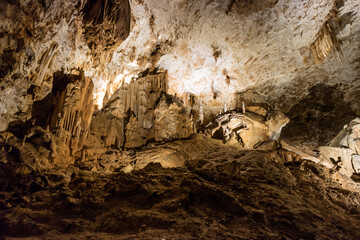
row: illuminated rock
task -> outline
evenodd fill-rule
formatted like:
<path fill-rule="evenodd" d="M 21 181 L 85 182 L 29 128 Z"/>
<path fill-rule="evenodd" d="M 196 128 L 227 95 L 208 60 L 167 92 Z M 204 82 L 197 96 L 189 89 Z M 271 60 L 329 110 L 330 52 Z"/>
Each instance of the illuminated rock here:
<path fill-rule="evenodd" d="M 166 141 L 180 139 L 188 138 L 195 133 L 195 126 L 191 116 L 190 111 L 187 111 L 182 104 L 175 99 L 170 96 L 163 95 L 160 100 L 154 112 L 155 119 L 154 120 L 154 130 L 155 134 L 154 139 L 157 141 Z"/>
<path fill-rule="evenodd" d="M 154 73 L 148 73 L 138 79 L 138 80 L 125 85 L 118 90 L 109 100 L 109 101 L 102 111 L 98 111 L 94 116 L 91 125 L 91 134 L 103 140 L 104 146 L 108 147 L 113 146 L 120 148 L 135 148 L 145 145 L 149 140 L 162 141 L 166 141 L 187 138 L 196 131 L 191 117 L 190 110 L 183 107 L 179 100 L 166 94 L 167 90 L 167 71 L 161 71 Z"/>
<path fill-rule="evenodd" d="M 339 133 L 329 144 L 329 146 L 320 147 L 319 149 L 322 160 L 328 167 L 332 167 L 338 170 L 342 173 L 348 176 L 352 176 L 353 172 L 358 173 L 360 172 L 360 119 L 356 118 L 346 125 L 344 127 Z"/>
<path fill-rule="evenodd" d="M 248 111 L 244 114 L 236 111 L 230 111 L 230 112 L 219 115 L 216 119 L 217 124 L 213 125 L 210 129 L 211 136 L 215 138 L 222 138 L 225 143 L 234 144 L 239 144 L 246 148 L 255 148 L 264 142 L 278 140 L 283 126 L 287 124 L 289 120 L 285 115 L 278 111 L 268 112 L 265 117 L 262 115 Z M 263 112 L 267 110 L 263 109 L 260 111 Z M 256 110 L 261 108 L 252 108 Z"/>

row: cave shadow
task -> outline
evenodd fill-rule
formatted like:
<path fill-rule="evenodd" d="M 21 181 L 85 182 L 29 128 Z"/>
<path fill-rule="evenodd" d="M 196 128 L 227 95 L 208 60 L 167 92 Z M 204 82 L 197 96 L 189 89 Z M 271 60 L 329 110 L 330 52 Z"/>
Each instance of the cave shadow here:
<path fill-rule="evenodd" d="M 290 122 L 283 128 L 282 134 L 282 138 L 290 142 L 299 141 L 316 143 L 318 146 L 325 145 L 330 141 L 342 130 L 344 125 L 347 124 L 357 116 L 353 111 L 350 103 L 345 102 L 344 97 L 344 93 L 339 90 L 339 85 L 335 85 L 331 86 L 324 83 L 319 83 L 310 88 L 309 93 L 296 104 L 287 112 L 285 114 L 290 118 Z"/>

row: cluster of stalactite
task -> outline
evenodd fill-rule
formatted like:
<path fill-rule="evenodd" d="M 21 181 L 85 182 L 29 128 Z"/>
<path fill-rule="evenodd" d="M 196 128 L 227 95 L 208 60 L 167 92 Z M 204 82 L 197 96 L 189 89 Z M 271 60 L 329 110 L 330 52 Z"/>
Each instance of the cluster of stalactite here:
<path fill-rule="evenodd" d="M 194 131 L 193 123 L 190 119 L 190 111 L 184 111 L 184 108 L 178 99 L 167 94 L 167 71 L 161 71 L 160 72 L 147 74 L 141 77 L 136 81 L 125 85 L 116 91 L 102 111 L 95 113 L 91 125 L 91 132 L 92 136 L 102 139 L 104 145 L 108 147 L 113 146 L 119 148 L 124 147 L 128 148 L 139 147 L 145 144 L 152 139 L 157 141 L 177 139 L 189 137 Z"/>
<path fill-rule="evenodd" d="M 64 143 L 68 145 L 73 152 L 75 152 L 81 149 L 87 137 L 92 116 L 94 111 L 94 107 L 92 95 L 93 85 L 91 79 L 82 77 L 81 79 L 73 83 L 68 84 L 66 88 L 59 94 L 57 104 L 51 118 L 50 128 L 54 129 L 55 133 Z"/>
<path fill-rule="evenodd" d="M 86 30 L 84 34 L 87 43 L 92 52 L 93 58 L 93 65 L 101 64 L 104 51 L 113 50 L 118 46 L 118 43 L 126 39 L 130 31 L 130 5 L 128 0 L 97 0 L 93 1 L 87 1 L 83 8 L 83 19 L 84 27 Z"/>
<path fill-rule="evenodd" d="M 32 121 L 34 125 L 40 126 L 49 130 L 71 149 L 72 153 L 81 149 L 88 135 L 90 124 L 95 107 L 93 101 L 93 83 L 91 79 L 84 76 L 83 72 L 76 70 L 76 74 L 71 74 L 55 73 L 53 77 L 54 78 L 54 82 L 52 90 L 43 100 L 35 101 L 32 110 Z"/>
<path fill-rule="evenodd" d="M 329 19 L 325 22 L 320 30 L 316 39 L 312 44 L 310 48 L 315 63 L 322 63 L 326 57 L 330 55 L 333 50 L 335 51 L 340 61 L 341 61 L 342 52 L 341 49 L 341 44 L 336 35 L 336 26 L 333 25 L 339 25 L 338 21 L 339 17 L 338 18 L 339 10 L 344 4 L 343 0 L 336 0 L 332 9 L 329 15 Z"/>

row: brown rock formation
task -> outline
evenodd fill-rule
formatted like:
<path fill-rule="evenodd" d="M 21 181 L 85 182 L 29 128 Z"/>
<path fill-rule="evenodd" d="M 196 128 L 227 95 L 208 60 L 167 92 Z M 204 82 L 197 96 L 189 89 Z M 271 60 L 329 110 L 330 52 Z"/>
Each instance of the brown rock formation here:
<path fill-rule="evenodd" d="M 94 111 L 94 107 L 92 95 L 93 85 L 91 79 L 82 77 L 82 79 L 76 81 L 76 82 L 68 84 L 65 90 L 59 93 L 57 104 L 51 118 L 50 127 L 61 140 L 68 145 L 73 153 L 81 149 L 88 134 L 91 120 Z"/>
<path fill-rule="evenodd" d="M 90 124 L 94 110 L 93 97 L 92 93 L 93 89 L 93 84 L 90 78 L 84 77 L 83 71 L 78 74 L 80 75 L 66 75 L 59 73 L 55 76 L 53 91 L 42 101 L 35 103 L 32 114 L 36 125 L 47 127 L 63 142 L 70 148 L 73 153 L 81 149 L 88 135 Z M 47 111 L 44 112 L 45 108 Z"/>
<path fill-rule="evenodd" d="M 115 50 L 122 41 L 126 39 L 130 31 L 130 5 L 128 0 L 87 0 L 82 11 L 83 13 L 83 26 L 85 30 L 84 34 L 87 43 L 92 52 L 94 59 L 93 65 L 100 64 L 101 56 L 105 52 L 109 50 Z"/>
<path fill-rule="evenodd" d="M 190 119 L 190 111 L 185 109 L 177 99 L 166 95 L 167 87 L 167 72 L 161 72 L 155 73 L 148 73 L 141 77 L 136 81 L 125 85 L 116 92 L 109 100 L 109 101 L 102 111 L 96 113 L 93 118 L 91 125 L 91 133 L 99 138 L 103 139 L 104 146 L 111 146 L 131 148 L 142 146 L 148 141 L 153 139 L 157 141 L 180 139 L 189 137 L 194 131 L 193 123 Z"/>
<path fill-rule="evenodd" d="M 53 79 L 53 73 L 59 71 L 69 74 L 73 68 L 81 68 L 88 72 L 87 76 L 93 77 L 105 74 L 105 62 L 124 39 L 128 36 L 130 29 L 130 9 L 128 0 L 117 1 L 69 0 L 60 0 L 44 1 L 40 0 L 10 1 L 0 0 L 0 131 L 5 130 L 11 121 L 20 120 L 24 121 L 31 118 L 29 109 L 34 102 L 44 99 L 51 90 Z M 100 59 L 103 64 L 99 64 Z M 33 94 L 28 94 L 29 90 Z"/>
<path fill-rule="evenodd" d="M 360 4 L 358 0 L 321 0 L 307 1 L 285 0 L 202 0 L 0 0 L 0 240 L 9 238 L 46 239 L 360 239 L 360 117 L 360 86 L 359 75 Z"/>

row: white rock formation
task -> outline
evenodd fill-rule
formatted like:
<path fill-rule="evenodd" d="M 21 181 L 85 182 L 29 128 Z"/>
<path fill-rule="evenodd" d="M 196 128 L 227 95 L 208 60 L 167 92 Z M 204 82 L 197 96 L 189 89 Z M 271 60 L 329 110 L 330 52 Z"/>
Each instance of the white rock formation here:
<path fill-rule="evenodd" d="M 132 31 L 128 39 L 123 42 L 113 57 L 110 66 L 119 75 L 124 76 L 133 75 L 144 69 L 159 66 L 169 71 L 169 92 L 181 96 L 189 92 L 204 100 L 205 113 L 209 114 L 209 109 L 216 108 L 211 112 L 216 113 L 227 103 L 229 109 L 233 109 L 236 101 L 233 93 L 253 87 L 267 96 L 268 100 L 276 102 L 280 98 L 279 105 L 283 111 L 305 95 L 310 87 L 321 81 L 325 81 L 329 84 L 343 83 L 342 89 L 348 88 L 347 99 L 353 102 L 353 107 L 358 108 L 354 101 L 360 97 L 355 92 L 358 85 L 359 67 L 353 62 L 359 57 L 359 49 L 356 43 L 359 39 L 360 19 L 359 20 L 360 4 L 355 0 L 347 0 L 340 12 L 343 22 L 338 38 L 343 41 L 343 66 L 336 56 L 329 55 L 324 63 L 315 65 L 310 54 L 310 48 L 335 5 L 333 0 L 297 1 L 292 0 L 266 1 L 224 1 L 220 0 L 208 1 L 203 0 L 199 1 L 177 0 L 172 1 L 158 0 L 132 0 L 131 5 L 134 18 Z M 353 17 L 349 19 L 343 16 L 349 16 L 351 12 Z M 118 84 L 114 82 L 111 86 Z"/>
<path fill-rule="evenodd" d="M 357 119 L 352 120 L 349 124 L 344 126 L 343 130 L 329 143 L 329 146 L 324 146 L 319 148 L 320 153 L 320 157 L 325 164 L 330 167 L 338 168 L 340 172 L 350 176 L 354 173 L 360 173 L 360 118 L 355 118 Z"/>
<path fill-rule="evenodd" d="M 269 112 L 266 117 L 264 117 L 256 113 L 248 112 L 244 114 L 235 111 L 231 111 L 222 115 L 221 115 L 216 118 L 216 124 L 210 124 L 209 129 L 210 134 L 213 138 L 222 139 L 225 143 L 232 144 L 239 144 L 248 149 L 252 149 L 255 148 L 264 142 L 271 141 L 275 141 L 279 139 L 282 127 L 286 125 L 290 120 L 283 114 L 277 111 Z M 263 108 L 262 110 L 266 112 Z"/>

